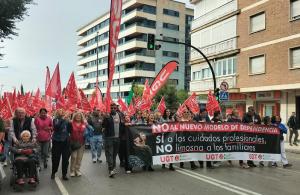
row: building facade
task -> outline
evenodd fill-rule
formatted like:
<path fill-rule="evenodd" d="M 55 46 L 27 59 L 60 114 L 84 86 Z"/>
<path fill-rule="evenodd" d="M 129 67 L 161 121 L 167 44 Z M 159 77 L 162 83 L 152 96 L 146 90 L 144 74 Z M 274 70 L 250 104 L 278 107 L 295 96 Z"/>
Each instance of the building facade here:
<path fill-rule="evenodd" d="M 237 83 L 239 89 L 242 94 L 246 94 L 246 105 L 254 105 L 257 111 L 261 116 L 280 115 L 285 122 L 293 111 L 297 111 L 298 118 L 300 114 L 300 19 L 300 0 L 259 0 L 261 1 L 253 0 L 244 1 L 240 0 L 238 5 L 242 12 L 238 17 L 238 46 L 240 49 L 238 60 L 239 65 L 237 71 L 239 76 Z"/>
<path fill-rule="evenodd" d="M 151 83 L 163 66 L 170 60 L 177 60 L 180 64 L 176 71 L 172 74 L 169 80 L 170 83 L 176 85 L 177 89 L 183 89 L 185 84 L 185 78 L 181 75 L 185 74 L 186 54 L 186 47 L 172 44 L 162 44 L 161 49 L 152 51 L 147 50 L 147 34 L 155 34 L 157 38 L 161 38 L 166 40 L 183 41 L 189 36 L 187 29 L 189 24 L 193 18 L 193 10 L 186 7 L 184 3 L 168 0 L 129 0 L 123 2 L 123 12 L 121 22 L 121 30 L 119 34 L 119 41 L 117 49 L 115 65 L 115 73 L 113 77 L 113 82 L 111 90 L 111 95 L 114 100 L 120 96 L 124 98 L 128 95 L 133 82 L 137 84 L 144 84 L 146 79 Z M 79 38 L 77 44 L 79 48 L 77 55 L 79 56 L 77 67 L 78 84 L 80 88 L 83 88 L 86 94 L 91 94 L 96 84 L 97 66 L 97 32 L 98 34 L 98 58 L 99 68 L 98 72 L 99 85 L 102 92 L 106 93 L 107 75 L 107 65 L 109 26 L 109 13 L 107 12 L 89 23 L 78 29 L 77 34 Z"/>
<path fill-rule="evenodd" d="M 237 76 L 236 72 L 237 68 L 237 55 L 239 52 L 237 45 L 237 20 L 239 12 L 237 0 L 220 0 L 216 1 L 204 0 L 194 0 L 190 2 L 195 5 L 194 16 L 195 19 L 192 23 L 191 40 L 193 45 L 200 49 L 208 58 L 214 69 L 217 83 L 217 87 L 219 87 L 221 82 L 225 81 L 228 82 L 231 96 L 236 94 L 238 92 L 237 85 Z M 207 63 L 201 55 L 194 50 L 191 54 L 191 70 L 192 74 L 190 86 L 190 91 L 199 94 L 207 94 L 209 90 L 214 90 L 213 81 L 211 72 Z M 238 108 L 241 113 L 244 111 L 245 103 L 238 100 L 230 101 L 230 105 L 222 104 L 229 110 L 234 106 Z M 200 102 L 206 101 L 206 96 L 200 96 L 204 99 L 200 98 Z"/>
<path fill-rule="evenodd" d="M 300 113 L 300 10 L 300 0 L 219 0 L 220 6 L 216 8 L 216 2 L 202 0 L 198 1 L 195 0 L 195 19 L 193 22 L 193 26 L 197 25 L 198 14 L 201 10 L 203 16 L 203 10 L 212 10 L 206 14 L 202 20 L 206 20 L 219 23 L 223 15 L 229 12 L 229 5 L 232 4 L 231 13 L 236 13 L 235 18 L 235 26 L 225 28 L 234 28 L 236 33 L 235 44 L 236 54 L 234 54 L 235 64 L 233 74 L 234 82 L 225 77 L 220 79 L 229 82 L 230 101 L 223 103 L 224 112 L 230 113 L 233 108 L 237 108 L 241 113 L 245 111 L 248 106 L 254 106 L 261 116 L 280 115 L 285 123 L 291 113 L 296 111 L 299 118 Z M 199 77 L 197 73 L 196 68 L 200 66 L 201 61 L 195 61 L 194 69 L 192 64 L 192 75 L 193 75 L 190 89 L 200 94 L 207 93 L 206 88 L 202 89 L 192 87 L 193 82 L 197 83 L 196 79 Z M 202 76 L 198 84 L 212 89 L 212 83 L 211 76 L 206 80 L 202 78 L 209 74 L 202 73 Z M 200 41 L 200 48 L 210 56 L 210 52 L 202 45 L 208 44 L 207 39 L 201 37 L 194 40 Z M 212 39 L 219 39 L 216 37 L 228 35 L 229 29 L 219 31 L 222 35 L 214 35 Z M 219 68 L 214 62 L 214 69 L 217 75 L 219 74 Z M 200 23 L 200 28 L 206 28 L 205 23 Z M 224 48 L 213 45 L 212 48 Z M 192 44 L 196 44 L 193 39 L 193 34 L 192 35 Z M 227 72 L 229 71 L 228 62 L 227 60 Z M 224 61 L 222 68 L 225 74 L 224 65 Z M 194 33 L 194 27 L 191 32 Z M 193 63 L 193 57 L 190 62 Z"/>

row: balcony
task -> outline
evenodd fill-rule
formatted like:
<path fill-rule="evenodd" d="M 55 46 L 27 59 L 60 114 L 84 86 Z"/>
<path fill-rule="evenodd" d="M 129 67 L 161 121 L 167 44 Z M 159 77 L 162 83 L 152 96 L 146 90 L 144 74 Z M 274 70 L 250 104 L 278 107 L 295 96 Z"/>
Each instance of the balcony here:
<path fill-rule="evenodd" d="M 233 0 L 229 2 L 199 17 L 193 20 L 192 25 L 192 30 L 193 30 L 211 22 L 229 14 L 233 12 L 238 10 L 237 1 L 238 0 Z"/>
<path fill-rule="evenodd" d="M 197 48 L 200 49 L 207 57 L 211 56 L 226 52 L 234 50 L 238 49 L 237 48 L 237 37 L 235 37 L 213 44 L 201 48 Z M 199 54 L 196 50 L 192 49 L 191 52 L 191 61 L 199 59 L 203 59 L 202 55 Z"/>
<path fill-rule="evenodd" d="M 190 91 L 193 92 L 204 92 L 209 90 L 213 90 L 214 89 L 214 85 L 212 77 L 207 79 L 191 81 L 190 84 Z M 229 89 L 236 88 L 236 75 L 229 75 L 231 76 L 227 76 L 217 77 L 216 79 L 217 83 L 217 87 L 220 86 L 221 82 L 226 81 L 229 85 Z"/>

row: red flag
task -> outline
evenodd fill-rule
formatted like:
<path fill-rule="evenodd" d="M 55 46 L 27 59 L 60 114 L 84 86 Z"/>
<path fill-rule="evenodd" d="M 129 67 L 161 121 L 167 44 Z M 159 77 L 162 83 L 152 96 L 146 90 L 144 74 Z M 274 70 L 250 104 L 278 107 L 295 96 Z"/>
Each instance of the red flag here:
<path fill-rule="evenodd" d="M 176 61 L 171 61 L 167 63 L 160 71 L 153 82 L 150 88 L 151 88 L 150 93 L 150 99 L 152 99 L 163 85 L 166 83 L 169 77 L 174 71 L 177 68 L 178 64 Z"/>
<path fill-rule="evenodd" d="M 111 0 L 110 19 L 109 34 L 109 38 L 108 59 L 108 79 L 107 83 L 106 100 L 106 111 L 110 113 L 110 108 L 111 98 L 110 94 L 112 81 L 114 72 L 115 64 L 115 55 L 118 42 L 118 36 L 120 31 L 120 27 L 122 11 L 122 0 Z"/>
<path fill-rule="evenodd" d="M 51 97 L 49 97 L 46 93 L 45 96 L 45 106 L 48 111 L 51 112 L 52 107 L 51 104 Z M 50 82 L 50 71 L 48 65 L 46 68 L 46 74 L 45 89 L 45 94 L 46 92 L 46 91 Z"/>
<path fill-rule="evenodd" d="M 194 93 L 185 101 L 184 105 L 185 104 L 193 114 L 195 114 L 199 113 L 200 110 L 199 107 L 196 97 L 196 94 Z"/>
<path fill-rule="evenodd" d="M 40 89 L 38 87 L 38 89 L 35 94 L 35 99 L 40 99 L 41 97 Z"/>
<path fill-rule="evenodd" d="M 181 117 L 184 111 L 187 109 L 185 104 L 183 103 L 184 104 L 180 105 L 176 113 L 177 115 Z"/>
<path fill-rule="evenodd" d="M 121 98 L 119 97 L 118 101 L 117 101 L 120 106 L 120 110 L 123 112 L 125 112 L 129 109 L 128 108 Z"/>
<path fill-rule="evenodd" d="M 214 112 L 217 111 L 221 111 L 219 104 L 215 97 L 211 92 L 212 91 L 209 91 L 208 96 L 206 107 L 207 110 L 209 115 L 212 116 L 213 116 Z"/>
<path fill-rule="evenodd" d="M 10 104 L 7 97 L 3 100 L 3 102 L 0 109 L 0 116 L 5 120 L 7 120 L 13 117 L 13 116 Z"/>
<path fill-rule="evenodd" d="M 65 94 L 67 97 L 69 106 L 70 104 L 72 105 L 76 105 L 78 100 L 78 91 L 75 80 L 74 72 L 72 72 L 72 74 L 70 76 L 69 80 L 65 89 Z"/>
<path fill-rule="evenodd" d="M 62 96 L 58 97 L 58 98 L 56 102 L 56 107 L 54 108 L 59 109 L 65 109 L 66 105 L 65 107 L 65 98 Z"/>
<path fill-rule="evenodd" d="M 128 116 L 132 117 L 130 116 L 133 116 L 135 114 L 136 110 L 133 104 L 133 102 L 132 100 L 128 108 L 128 114 L 127 112 Z"/>
<path fill-rule="evenodd" d="M 87 112 L 92 110 L 91 109 L 90 103 L 89 103 L 87 98 L 84 93 L 82 89 L 79 89 L 80 96 L 81 102 L 81 109 Z"/>
<path fill-rule="evenodd" d="M 92 95 L 90 103 L 92 109 L 97 108 L 101 111 L 104 112 L 105 112 L 106 108 L 104 104 L 103 103 L 101 92 L 101 91 L 97 85 L 95 88 L 95 90 Z"/>
<path fill-rule="evenodd" d="M 136 109 L 140 109 L 140 108 L 142 104 L 142 99 L 139 97 L 135 97 L 134 100 L 134 104 Z"/>
<path fill-rule="evenodd" d="M 59 64 L 57 64 L 57 65 L 50 81 L 48 86 L 46 90 L 46 95 L 47 95 L 54 98 L 58 99 L 61 95 L 61 82 L 60 77 Z"/>
<path fill-rule="evenodd" d="M 152 102 L 150 98 L 150 88 L 148 84 L 148 79 L 146 79 L 143 93 L 141 107 L 140 105 L 140 109 L 145 110 L 150 110 Z"/>
<path fill-rule="evenodd" d="M 165 100 L 164 99 L 164 95 L 161 99 L 161 100 L 158 106 L 157 105 L 157 110 L 163 115 L 166 109 Z"/>

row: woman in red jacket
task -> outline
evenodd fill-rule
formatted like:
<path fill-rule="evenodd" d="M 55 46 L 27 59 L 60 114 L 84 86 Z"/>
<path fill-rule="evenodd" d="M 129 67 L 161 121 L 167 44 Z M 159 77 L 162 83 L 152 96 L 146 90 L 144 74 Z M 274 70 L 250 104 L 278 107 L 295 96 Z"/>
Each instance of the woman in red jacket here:
<path fill-rule="evenodd" d="M 80 171 L 81 163 L 84 152 L 85 147 L 84 140 L 84 134 L 86 127 L 86 122 L 83 113 L 79 112 L 76 112 L 73 116 L 72 121 L 70 125 L 70 130 L 71 136 L 70 141 L 71 151 L 72 149 L 71 157 L 70 176 L 72 177 L 76 176 L 80 176 L 82 175 Z"/>
<path fill-rule="evenodd" d="M 39 141 L 41 149 L 41 158 L 43 165 L 44 163 L 44 168 L 47 168 L 47 164 L 49 151 L 51 135 L 53 128 L 52 119 L 48 116 L 47 115 L 47 111 L 45 108 L 41 108 L 39 112 L 39 116 L 36 118 L 34 122 L 37 130 L 37 140 Z"/>

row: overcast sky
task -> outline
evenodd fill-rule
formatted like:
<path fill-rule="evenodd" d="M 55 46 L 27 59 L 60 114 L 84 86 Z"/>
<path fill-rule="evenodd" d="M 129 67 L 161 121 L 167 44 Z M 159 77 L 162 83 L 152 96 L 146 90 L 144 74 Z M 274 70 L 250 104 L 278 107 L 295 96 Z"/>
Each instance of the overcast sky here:
<path fill-rule="evenodd" d="M 31 5 L 28 10 L 29 16 L 25 17 L 24 21 L 17 23 L 18 32 L 19 36 L 14 36 L 12 40 L 4 40 L 4 42 L 0 42 L 0 47 L 4 47 L 0 52 L 6 54 L 0 62 L 0 66 L 7 66 L 10 68 L 0 69 L 0 93 L 2 88 L 2 93 L 5 91 L 10 91 L 15 87 L 19 88 L 22 82 L 25 90 L 35 90 L 39 87 L 43 91 L 45 80 L 46 65 L 50 67 L 51 76 L 58 61 L 59 62 L 61 75 L 62 85 L 65 86 L 71 72 L 75 70 L 78 56 L 76 56 L 77 50 L 76 41 L 77 43 L 76 30 L 83 25 L 99 16 L 108 10 L 110 5 L 110 0 L 34 0 L 37 5 Z M 190 0 L 179 0 L 179 1 L 188 3 Z"/>

